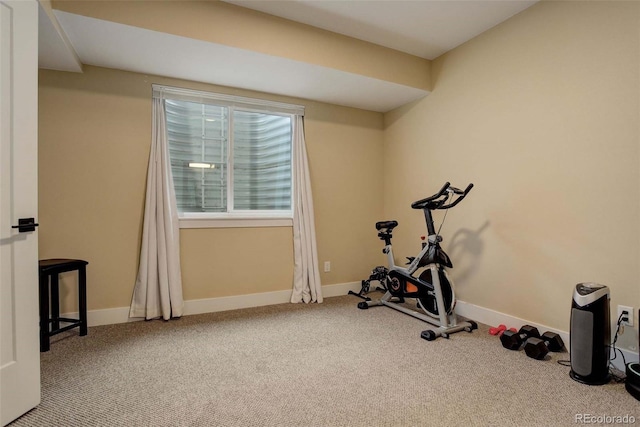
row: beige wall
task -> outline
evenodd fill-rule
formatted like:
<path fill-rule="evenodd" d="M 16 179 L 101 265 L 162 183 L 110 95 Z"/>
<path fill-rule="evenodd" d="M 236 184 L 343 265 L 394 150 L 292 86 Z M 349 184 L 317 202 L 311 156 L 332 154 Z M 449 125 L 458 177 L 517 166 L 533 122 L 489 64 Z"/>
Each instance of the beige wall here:
<path fill-rule="evenodd" d="M 357 281 L 366 276 L 377 260 L 378 244 L 372 224 L 382 215 L 381 177 L 383 137 L 381 114 L 325 104 L 133 73 L 86 66 L 83 74 L 40 70 L 39 85 L 39 220 L 40 258 L 68 257 L 88 259 L 88 309 L 93 310 L 129 306 L 137 271 L 151 130 L 151 84 L 156 83 L 306 105 L 306 137 L 316 212 L 316 228 L 320 261 L 332 261 L 332 272 L 320 274 L 323 285 Z M 181 229 L 181 250 L 184 296 L 187 300 L 291 289 L 292 283 L 292 233 L 290 227 L 269 228 Z M 75 293 L 64 293 L 63 310 L 75 311 Z"/>
<path fill-rule="evenodd" d="M 640 302 L 640 254 L 639 59 L 640 2 L 542 2 L 434 61 L 434 91 L 426 98 L 385 115 L 385 187 L 385 217 L 398 219 L 397 256 L 415 252 L 424 226 L 421 214 L 408 208 L 411 202 L 436 191 L 447 180 L 461 187 L 472 181 L 476 186 L 468 198 L 449 213 L 442 233 L 455 266 L 452 274 L 460 300 L 566 331 L 569 327 L 569 308 L 575 283 L 594 280 L 611 287 L 613 315 L 618 303 L 637 307 Z"/>
<path fill-rule="evenodd" d="M 453 276 L 459 300 L 567 331 L 573 286 L 582 281 L 598 281 L 611 287 L 613 312 L 619 304 L 639 306 L 640 249 L 639 56 L 639 4 L 634 2 L 542 2 L 445 55 L 433 62 L 433 94 L 383 116 L 370 112 L 202 84 L 91 67 L 83 74 L 40 71 L 40 257 L 77 257 L 89 259 L 89 309 L 128 306 L 137 269 L 150 134 L 151 82 L 305 104 L 308 148 L 313 185 L 320 262 L 332 261 L 332 273 L 322 273 L 323 284 L 358 281 L 384 260 L 372 224 L 379 219 L 397 219 L 401 224 L 394 235 L 398 261 L 416 252 L 425 227 L 420 213 L 409 208 L 411 202 L 435 191 L 446 179 L 461 187 L 471 181 L 477 185 L 467 200 L 450 212 L 443 230 L 444 246 L 454 261 Z M 182 257 L 185 299 L 195 299 L 287 289 L 291 287 L 291 228 L 181 230 Z M 622 342 L 631 345 L 633 337 L 625 334 Z M 72 295 L 66 295 L 66 306 L 70 308 Z M 250 257 L 249 268 L 242 261 Z"/>

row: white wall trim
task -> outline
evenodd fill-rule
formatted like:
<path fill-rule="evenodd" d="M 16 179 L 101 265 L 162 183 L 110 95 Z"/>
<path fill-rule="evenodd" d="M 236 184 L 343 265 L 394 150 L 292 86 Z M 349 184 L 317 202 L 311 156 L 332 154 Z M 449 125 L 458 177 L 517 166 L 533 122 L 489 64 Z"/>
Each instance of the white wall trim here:
<path fill-rule="evenodd" d="M 192 228 L 196 229 L 207 228 L 238 228 L 261 227 L 293 227 L 293 218 L 287 218 L 230 218 L 188 218 L 184 217 L 179 219 L 179 228 L 184 229 Z"/>
<path fill-rule="evenodd" d="M 184 315 L 191 315 L 286 303 L 290 301 L 292 290 L 287 290 L 215 298 L 192 300 L 185 301 L 184 308 Z M 502 324 L 519 329 L 523 325 L 528 324 L 538 328 L 541 332 L 550 331 L 560 334 L 567 346 L 569 342 L 569 332 L 555 329 L 542 324 L 532 322 L 503 313 L 461 301 L 457 301 L 456 308 L 457 314 L 484 324 L 494 326 Z M 88 312 L 88 326 L 95 326 L 130 322 L 142 320 L 141 318 L 129 318 L 129 307 L 120 307 L 110 309 L 92 310 Z M 323 298 L 347 295 L 349 290 L 359 291 L 361 282 L 349 282 L 345 283 L 322 286 Z M 625 355 L 627 363 L 639 360 L 637 353 L 624 349 L 620 349 Z M 615 367 L 624 371 L 621 357 L 617 357 L 612 363 Z M 64 313 L 63 317 L 77 317 L 78 313 Z M 354 309 L 358 300 L 354 297 Z"/>
<path fill-rule="evenodd" d="M 232 296 L 184 301 L 184 315 L 190 315 L 207 313 L 286 303 L 290 302 L 292 290 L 278 291 Z M 106 309 L 89 310 L 87 314 L 88 327 L 144 320 L 141 318 L 129 318 L 129 307 L 118 307 Z M 350 282 L 346 283 L 322 286 L 323 298 L 345 295 L 351 290 L 360 290 L 360 282 Z M 63 313 L 61 317 L 77 318 L 79 313 Z"/>
<path fill-rule="evenodd" d="M 487 325 L 494 326 L 501 324 L 518 329 L 526 324 L 536 327 L 542 333 L 549 331 L 560 334 L 568 350 L 570 339 L 569 332 L 555 329 L 545 325 L 525 320 L 503 313 L 461 301 L 457 301 L 456 306 L 456 313 L 462 316 Z M 620 349 L 624 354 L 627 363 L 638 361 L 638 354 L 626 349 Z M 624 372 L 624 367 L 622 359 L 618 354 L 618 357 L 612 361 L 612 365 L 618 369 Z"/>

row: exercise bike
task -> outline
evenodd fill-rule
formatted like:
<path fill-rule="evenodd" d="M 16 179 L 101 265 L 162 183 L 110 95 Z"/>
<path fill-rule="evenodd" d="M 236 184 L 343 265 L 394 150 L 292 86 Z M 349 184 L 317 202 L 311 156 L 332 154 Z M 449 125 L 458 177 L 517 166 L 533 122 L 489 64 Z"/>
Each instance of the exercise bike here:
<path fill-rule="evenodd" d="M 475 321 L 458 322 L 454 310 L 456 302 L 453 284 L 448 278 L 445 268 L 452 268 L 453 265 L 449 257 L 440 246 L 443 239 L 435 229 L 432 213 L 435 210 L 446 210 L 452 208 L 461 202 L 473 187 L 472 183 L 464 190 L 457 189 L 447 182 L 435 195 L 413 202 L 411 208 L 423 210 L 428 232 L 427 240 L 417 257 L 408 257 L 408 267 L 404 268 L 395 264 L 391 241 L 393 229 L 398 226 L 398 221 L 384 221 L 375 223 L 379 238 L 386 243 L 383 252 L 387 257 L 389 268 L 385 281 L 386 293 L 378 300 L 361 301 L 357 306 L 361 309 L 367 309 L 374 306 L 386 306 L 409 315 L 438 327 L 421 332 L 421 337 L 429 341 L 441 336 L 448 339 L 450 334 L 464 330 L 470 332 L 478 327 Z M 400 305 L 405 302 L 405 298 L 415 298 L 418 306 L 425 314 Z M 419 277 L 415 278 L 414 273 L 421 267 L 425 267 Z"/>

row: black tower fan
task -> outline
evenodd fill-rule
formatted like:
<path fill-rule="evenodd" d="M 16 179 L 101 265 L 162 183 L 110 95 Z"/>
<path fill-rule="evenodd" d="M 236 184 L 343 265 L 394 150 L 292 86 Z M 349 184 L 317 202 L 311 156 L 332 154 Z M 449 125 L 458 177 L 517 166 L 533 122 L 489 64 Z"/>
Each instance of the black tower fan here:
<path fill-rule="evenodd" d="M 610 297 L 608 287 L 594 283 L 583 283 L 576 285 L 573 296 L 570 325 L 570 357 L 571 369 L 570 374 L 571 378 L 579 382 L 591 385 L 600 385 L 608 383 L 610 379 L 609 369 L 610 355 L 609 349 L 611 336 L 610 321 Z"/>

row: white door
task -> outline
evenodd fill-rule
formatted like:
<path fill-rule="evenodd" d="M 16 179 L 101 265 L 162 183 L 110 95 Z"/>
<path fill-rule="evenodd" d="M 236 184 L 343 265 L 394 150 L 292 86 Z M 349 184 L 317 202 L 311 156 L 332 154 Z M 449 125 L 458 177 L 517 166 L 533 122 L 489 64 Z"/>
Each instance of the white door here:
<path fill-rule="evenodd" d="M 36 1 L 10 1 L 0 0 L 0 424 L 4 426 L 40 403 L 40 372 L 38 290 L 38 230 L 21 232 L 13 227 L 22 218 L 37 218 L 37 99 L 38 5 Z"/>

